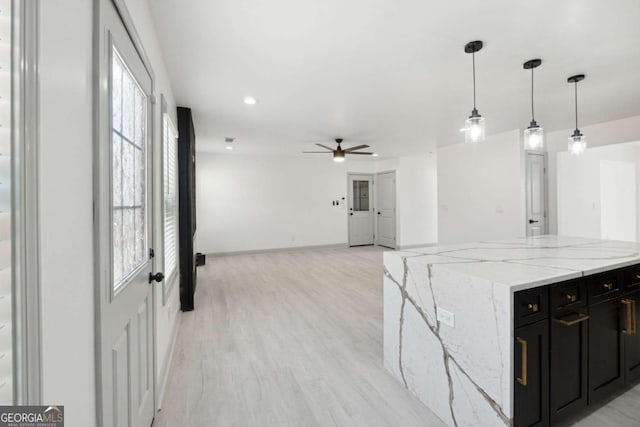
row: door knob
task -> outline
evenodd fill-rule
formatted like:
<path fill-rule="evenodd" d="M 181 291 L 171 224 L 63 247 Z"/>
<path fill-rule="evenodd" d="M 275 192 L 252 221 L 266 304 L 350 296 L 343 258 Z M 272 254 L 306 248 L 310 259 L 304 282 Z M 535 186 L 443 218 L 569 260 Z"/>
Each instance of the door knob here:
<path fill-rule="evenodd" d="M 154 282 L 161 282 L 163 281 L 165 277 L 163 273 L 159 272 L 154 275 L 153 273 L 149 273 L 149 282 L 150 284 Z"/>
<path fill-rule="evenodd" d="M 536 220 L 529 219 L 529 224 L 537 223 L 540 221 Z"/>

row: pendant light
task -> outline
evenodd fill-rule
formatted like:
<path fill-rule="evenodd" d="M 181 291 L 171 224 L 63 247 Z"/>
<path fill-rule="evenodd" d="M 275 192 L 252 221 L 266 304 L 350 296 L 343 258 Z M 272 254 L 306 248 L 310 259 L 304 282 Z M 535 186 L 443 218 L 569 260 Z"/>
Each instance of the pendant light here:
<path fill-rule="evenodd" d="M 577 83 L 581 81 L 585 78 L 585 74 L 580 74 L 569 77 L 567 81 L 574 84 L 575 94 L 575 129 L 573 133 L 568 140 L 568 151 L 573 154 L 578 155 L 582 153 L 586 150 L 587 143 L 586 138 L 580 131 L 578 127 L 578 112 L 577 89 Z"/>
<path fill-rule="evenodd" d="M 473 41 L 466 44 L 464 49 L 466 53 L 472 54 L 473 72 L 473 109 L 471 115 L 466 119 L 465 134 L 465 142 L 469 142 L 476 143 L 485 139 L 485 120 L 478 112 L 476 105 L 476 95 L 475 72 L 475 53 L 481 50 L 483 46 L 483 41 Z"/>
<path fill-rule="evenodd" d="M 527 70 L 531 70 L 531 107 L 532 119 L 528 128 L 524 132 L 524 145 L 525 149 L 534 150 L 540 150 L 544 148 L 544 137 L 543 128 L 539 126 L 535 120 L 534 109 L 534 69 L 541 65 L 542 61 L 539 59 L 534 59 L 527 61 L 523 64 L 523 68 Z"/>

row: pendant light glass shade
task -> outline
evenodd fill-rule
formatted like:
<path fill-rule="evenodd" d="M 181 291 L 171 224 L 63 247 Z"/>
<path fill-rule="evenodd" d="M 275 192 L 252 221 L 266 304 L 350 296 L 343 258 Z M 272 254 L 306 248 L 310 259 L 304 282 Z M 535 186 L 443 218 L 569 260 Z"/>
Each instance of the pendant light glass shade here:
<path fill-rule="evenodd" d="M 473 74 L 473 109 L 471 115 L 466 119 L 464 131 L 465 131 L 465 142 L 470 143 L 476 143 L 485 140 L 485 120 L 478 112 L 476 108 L 476 96 L 475 73 L 475 53 L 482 49 L 483 45 L 483 41 L 473 41 L 465 44 L 465 52 L 472 54 Z"/>
<path fill-rule="evenodd" d="M 523 68 L 531 71 L 531 109 L 532 119 L 528 128 L 524 132 L 524 148 L 528 150 L 542 150 L 544 147 L 544 133 L 543 128 L 539 126 L 535 120 L 534 109 L 534 87 L 533 70 L 541 65 L 542 61 L 539 59 L 534 59 L 527 61 L 523 64 Z"/>
<path fill-rule="evenodd" d="M 524 135 L 525 149 L 534 150 L 542 150 L 544 147 L 544 133 L 543 128 L 537 125 L 534 120 L 529 127 L 524 131 Z"/>
<path fill-rule="evenodd" d="M 465 142 L 470 143 L 474 143 L 485 140 L 485 119 L 474 110 L 476 115 L 472 114 L 466 121 L 465 132 Z"/>
<path fill-rule="evenodd" d="M 568 150 L 571 154 L 578 155 L 582 153 L 586 150 L 587 144 L 586 138 L 580 131 L 576 129 L 573 135 L 569 137 L 568 142 Z"/>
<path fill-rule="evenodd" d="M 575 106 L 575 129 L 573 133 L 568 140 L 568 150 L 571 154 L 578 155 L 582 153 L 586 150 L 587 146 L 587 141 L 585 136 L 581 132 L 578 127 L 578 111 L 577 88 L 577 83 L 584 79 L 586 75 L 581 74 L 575 75 L 568 78 L 568 82 L 574 84 Z"/>

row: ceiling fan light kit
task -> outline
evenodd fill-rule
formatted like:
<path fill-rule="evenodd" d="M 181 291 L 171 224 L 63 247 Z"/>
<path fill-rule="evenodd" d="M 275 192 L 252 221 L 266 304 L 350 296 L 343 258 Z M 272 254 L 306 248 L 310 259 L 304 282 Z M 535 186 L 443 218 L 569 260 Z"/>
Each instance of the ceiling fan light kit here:
<path fill-rule="evenodd" d="M 473 77 L 473 109 L 471 115 L 466 119 L 465 134 L 465 142 L 476 143 L 485 140 L 485 119 L 479 113 L 476 107 L 476 90 L 475 67 L 475 53 L 479 51 L 483 48 L 483 41 L 472 41 L 465 45 L 464 51 L 472 55 Z"/>
<path fill-rule="evenodd" d="M 358 155 L 377 156 L 377 154 L 372 152 L 368 152 L 356 151 L 367 148 L 371 146 L 364 144 L 344 149 L 340 146 L 343 141 L 343 138 L 337 138 L 334 140 L 337 144 L 337 148 L 333 149 L 323 144 L 317 143 L 316 145 L 320 147 L 325 149 L 327 151 L 305 151 L 302 153 L 322 154 L 326 154 L 331 153 L 335 162 L 344 162 L 347 154 L 352 155 Z"/>
<path fill-rule="evenodd" d="M 532 118 L 529 127 L 524 130 L 524 139 L 525 149 L 534 150 L 540 150 L 544 148 L 544 132 L 542 127 L 537 124 L 534 113 L 534 69 L 541 65 L 542 61 L 539 59 L 534 59 L 527 61 L 523 64 L 523 68 L 527 70 L 531 70 L 531 110 Z"/>

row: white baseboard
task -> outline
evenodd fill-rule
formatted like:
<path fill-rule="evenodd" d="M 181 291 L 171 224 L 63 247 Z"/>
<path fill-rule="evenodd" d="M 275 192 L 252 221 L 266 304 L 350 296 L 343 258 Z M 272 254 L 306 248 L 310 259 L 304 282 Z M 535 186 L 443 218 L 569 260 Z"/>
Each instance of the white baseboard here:
<path fill-rule="evenodd" d="M 179 309 L 176 315 L 177 319 L 174 323 L 173 329 L 171 333 L 169 348 L 167 357 L 166 357 L 160 372 L 160 384 L 158 392 L 157 411 L 161 410 L 163 403 L 169 375 L 173 358 L 175 352 L 179 328 L 181 321 L 182 313 Z"/>
<path fill-rule="evenodd" d="M 435 246 L 439 243 L 435 242 L 430 242 L 432 243 L 424 243 L 418 244 L 404 245 L 398 246 L 397 250 L 413 249 L 415 248 L 428 247 Z"/>
<path fill-rule="evenodd" d="M 348 243 L 344 243 L 324 245 L 301 246 L 293 247 L 287 247 L 267 249 L 237 251 L 223 252 L 207 253 L 206 256 L 217 257 L 225 256 L 242 255 L 259 254 L 279 252 L 304 251 L 307 250 L 330 249 L 343 248 L 347 248 L 349 247 Z"/>

